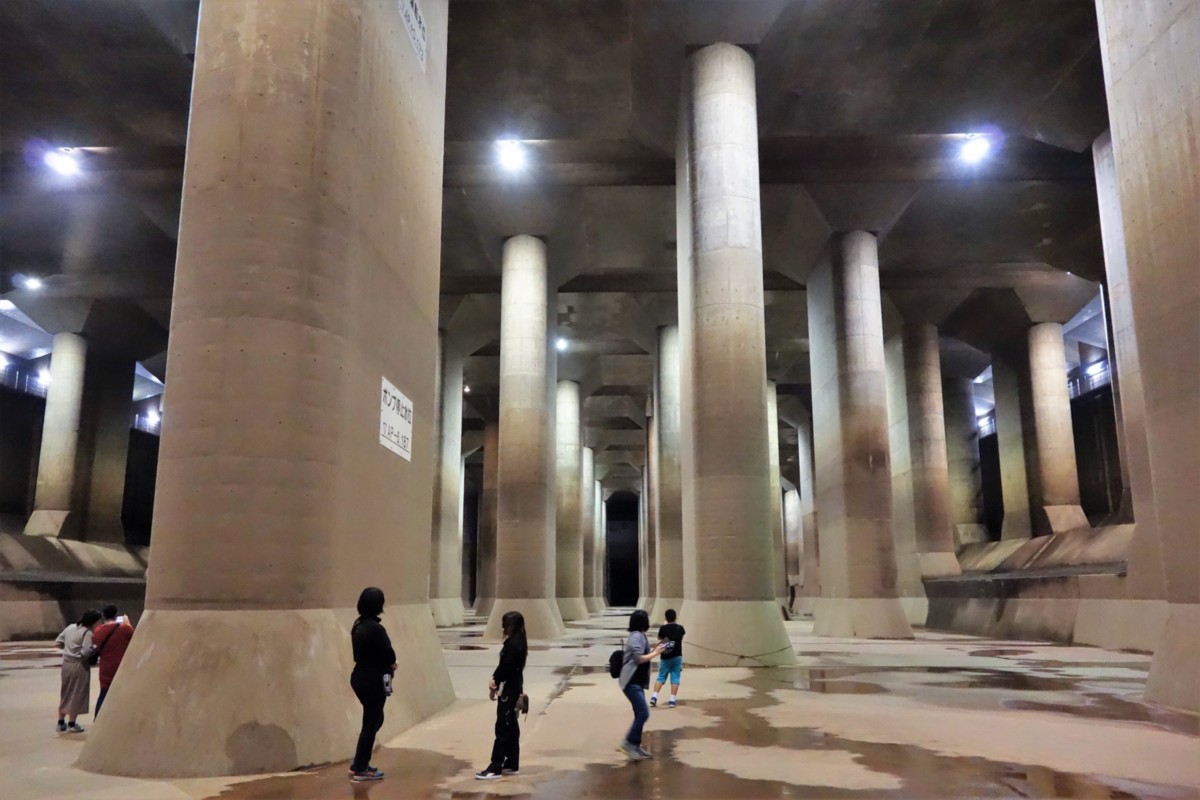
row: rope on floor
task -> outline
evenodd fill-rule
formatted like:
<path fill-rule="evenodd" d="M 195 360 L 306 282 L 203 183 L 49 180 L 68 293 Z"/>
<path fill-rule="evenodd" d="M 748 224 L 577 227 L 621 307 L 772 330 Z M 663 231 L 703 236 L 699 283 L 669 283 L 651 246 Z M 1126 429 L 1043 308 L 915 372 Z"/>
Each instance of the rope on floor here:
<path fill-rule="evenodd" d="M 793 649 L 790 644 L 771 651 L 752 655 L 733 653 L 697 644 L 692 639 L 686 639 L 686 645 L 690 648 L 697 648 L 709 652 L 732 657 L 738 660 L 734 666 L 740 666 L 742 660 L 754 661 L 760 666 L 766 667 L 767 666 L 761 659 L 774 655 L 781 652 L 788 651 Z"/>

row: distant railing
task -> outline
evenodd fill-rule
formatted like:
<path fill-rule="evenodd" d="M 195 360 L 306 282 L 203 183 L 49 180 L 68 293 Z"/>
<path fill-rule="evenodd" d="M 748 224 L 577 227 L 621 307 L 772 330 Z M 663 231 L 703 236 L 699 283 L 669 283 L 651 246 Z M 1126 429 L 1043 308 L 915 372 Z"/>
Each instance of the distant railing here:
<path fill-rule="evenodd" d="M 39 373 L 11 363 L 0 363 L 0 384 L 16 391 L 41 397 L 46 397 L 47 385 Z"/>
<path fill-rule="evenodd" d="M 996 433 L 996 421 L 994 412 L 990 412 L 977 418 L 978 437 L 985 437 Z"/>
<path fill-rule="evenodd" d="M 139 414 L 134 416 L 133 428 L 139 431 L 156 435 L 161 434 L 161 417 L 157 414 Z"/>
<path fill-rule="evenodd" d="M 1078 372 L 1068 379 L 1069 394 L 1071 398 L 1076 398 L 1111 383 L 1111 377 L 1109 360 L 1105 359 L 1079 368 Z"/>

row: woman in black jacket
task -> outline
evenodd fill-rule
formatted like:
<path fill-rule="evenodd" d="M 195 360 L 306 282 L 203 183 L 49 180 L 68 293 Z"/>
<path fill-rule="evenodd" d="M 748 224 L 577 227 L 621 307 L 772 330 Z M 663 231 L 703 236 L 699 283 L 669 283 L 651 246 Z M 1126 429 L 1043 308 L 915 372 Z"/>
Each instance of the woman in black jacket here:
<path fill-rule="evenodd" d="M 381 589 L 369 587 L 362 591 L 357 605 L 358 617 L 351 629 L 352 648 L 355 663 L 350 683 L 363 708 L 362 724 L 354 759 L 350 766 L 350 780 L 355 781 L 370 781 L 383 779 L 384 773 L 369 764 L 377 733 L 384 721 L 383 709 L 387 696 L 391 694 L 391 679 L 397 667 L 395 653 L 387 633 L 380 621 L 384 603 L 384 595 Z"/>
<path fill-rule="evenodd" d="M 517 705 L 523 691 L 523 674 L 528 648 L 523 615 L 516 611 L 509 611 L 502 618 L 502 626 L 505 638 L 500 655 L 499 665 L 494 672 L 489 687 L 489 696 L 497 701 L 497 717 L 495 727 L 495 740 L 489 766 L 475 775 L 481 780 L 495 780 L 506 774 L 517 774 L 519 770 L 519 740 L 520 734 Z"/>

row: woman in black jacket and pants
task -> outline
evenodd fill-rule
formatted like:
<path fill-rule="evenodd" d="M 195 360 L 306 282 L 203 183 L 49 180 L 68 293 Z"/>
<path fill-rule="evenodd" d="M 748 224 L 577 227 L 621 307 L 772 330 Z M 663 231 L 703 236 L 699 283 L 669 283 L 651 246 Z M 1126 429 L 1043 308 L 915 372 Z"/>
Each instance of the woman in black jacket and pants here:
<path fill-rule="evenodd" d="M 495 780 L 506 774 L 516 774 L 519 770 L 519 732 L 517 704 L 523 692 L 523 671 L 526 661 L 528 648 L 523 615 L 516 611 L 509 611 L 502 618 L 502 626 L 505 638 L 500 655 L 499 665 L 494 672 L 490 684 L 490 697 L 497 700 L 497 717 L 495 727 L 495 740 L 489 766 L 475 775 L 481 780 Z"/>
<path fill-rule="evenodd" d="M 379 588 L 367 587 L 361 594 L 357 605 L 358 617 L 351 629 L 354 664 L 350 684 L 363 709 L 362 724 L 354 759 L 350 766 L 350 780 L 355 781 L 370 781 L 383 779 L 384 773 L 369 764 L 377 733 L 384 721 L 383 707 L 390 692 L 390 682 L 397 666 L 395 653 L 387 633 L 380 621 L 384 603 L 384 594 Z"/>

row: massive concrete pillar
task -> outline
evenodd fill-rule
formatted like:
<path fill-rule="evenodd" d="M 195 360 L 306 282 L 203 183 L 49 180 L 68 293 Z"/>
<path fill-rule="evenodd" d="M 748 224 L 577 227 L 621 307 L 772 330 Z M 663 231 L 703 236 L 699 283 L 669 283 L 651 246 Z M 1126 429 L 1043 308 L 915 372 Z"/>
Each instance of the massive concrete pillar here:
<path fill-rule="evenodd" d="M 770 665 L 795 663 L 795 655 L 782 624 L 774 582 L 774 528 L 771 518 L 760 214 L 754 62 L 747 52 L 730 44 L 716 44 L 695 52 L 688 59 L 684 90 L 685 150 L 689 174 L 676 190 L 687 195 L 679 283 L 681 321 L 687 318 L 680 385 L 690 401 L 684 409 L 683 432 L 692 444 L 682 452 L 682 482 L 692 490 L 685 495 L 684 545 L 690 567 L 684 571 L 689 663 L 712 665 Z"/>
<path fill-rule="evenodd" d="M 786 545 L 785 560 L 789 594 L 789 611 L 796 611 L 803 582 L 802 566 L 803 528 L 803 513 L 799 490 L 794 488 L 786 491 L 783 498 L 783 511 Z"/>
<path fill-rule="evenodd" d="M 431 561 L 429 596 L 431 609 L 436 626 L 460 625 L 463 621 L 462 585 L 462 446 L 461 441 L 463 378 L 463 357 L 447 340 L 443 332 L 439 332 L 438 343 L 439 370 L 437 374 L 434 431 L 435 440 Z"/>
<path fill-rule="evenodd" d="M 982 524 L 982 492 L 980 464 L 978 426 L 974 398 L 974 383 L 972 379 L 943 376 L 943 397 L 948 474 L 950 519 L 958 541 L 978 538 Z"/>
<path fill-rule="evenodd" d="M 1020 374 L 1025 416 L 1023 429 L 1026 437 L 1031 518 L 1034 534 L 1045 534 L 1089 527 L 1081 506 L 1062 329 L 1060 324 L 1047 322 L 1033 325 L 1027 334 L 1028 371 Z"/>
<path fill-rule="evenodd" d="M 1093 145 L 1097 193 L 1104 249 L 1114 348 L 1109 354 L 1118 424 L 1125 488 L 1135 528 L 1129 555 L 1124 597 L 1090 600 L 1090 608 L 1081 608 L 1081 615 L 1094 609 L 1102 636 L 1088 644 L 1151 651 L 1158 646 L 1168 613 L 1161 537 L 1157 524 L 1153 480 L 1147 435 L 1146 398 L 1139 354 L 1120 195 L 1111 135 L 1106 132 Z"/>
<path fill-rule="evenodd" d="M 486 618 L 490 615 L 495 601 L 496 581 L 496 541 L 498 501 L 499 425 L 497 421 L 490 420 L 485 423 L 482 480 L 478 524 L 477 555 L 477 587 L 475 609 L 476 615 Z"/>
<path fill-rule="evenodd" d="M 920 574 L 923 578 L 959 574 L 961 570 L 956 557 L 950 507 L 949 472 L 940 355 L 937 329 L 932 324 L 910 324 L 904 330 L 904 358 L 909 445 L 913 486 L 913 508 Z"/>
<path fill-rule="evenodd" d="M 1021 410 L 1021 394 L 1017 372 L 1004 358 L 996 356 L 992 361 L 992 379 L 995 402 L 994 410 L 1000 470 L 1003 516 L 1001 539 L 1024 539 L 1032 535 L 1026 460 L 1026 440 Z"/>
<path fill-rule="evenodd" d="M 807 616 L 814 616 L 817 602 L 821 595 L 818 523 L 818 514 L 815 501 L 815 466 L 811 420 L 801 421 L 797 429 L 802 527 L 802 585 L 796 603 L 796 611 Z"/>
<path fill-rule="evenodd" d="M 650 494 L 649 489 L 650 478 L 648 467 L 643 469 L 640 480 L 641 487 L 638 496 L 638 544 L 639 566 L 639 596 L 637 607 L 648 612 L 652 611 L 654 600 L 655 566 L 651 527 L 649 523 Z"/>
<path fill-rule="evenodd" d="M 600 607 L 598 611 L 604 611 L 609 605 L 607 578 L 607 499 L 601 483 L 598 479 L 595 484 L 595 525 L 593 579 L 593 584 L 596 595 L 596 600 Z"/>
<path fill-rule="evenodd" d="M 657 596 L 651 615 L 652 620 L 663 620 L 667 609 L 680 610 L 683 602 L 683 536 L 680 473 L 680 340 L 678 326 L 665 326 L 658 329 L 654 390 L 653 394 L 655 429 L 655 469 L 652 473 L 656 538 Z"/>
<path fill-rule="evenodd" d="M 923 586 L 917 552 L 916 521 L 913 498 L 913 467 L 910 455 L 909 425 L 905 368 L 904 338 L 902 329 L 885 342 L 884 361 L 887 389 L 888 441 L 892 480 L 891 513 L 894 548 L 897 574 L 896 581 L 897 592 L 910 624 L 923 624 L 927 615 L 928 605 Z"/>
<path fill-rule="evenodd" d="M 776 601 L 784 614 L 789 613 L 786 546 L 786 535 L 783 514 L 783 500 L 780 471 L 778 425 L 778 403 L 776 382 L 768 380 L 766 385 L 770 495 L 770 517 L 773 529 L 772 540 L 774 553 L 773 580 Z"/>
<path fill-rule="evenodd" d="M 555 602 L 554 553 L 555 517 L 553 461 L 554 435 L 550 374 L 547 267 L 545 243 L 534 237 L 521 234 L 504 242 L 501 307 L 500 403 L 496 598 L 484 636 L 495 641 L 502 638 L 501 618 L 507 611 L 520 611 L 524 616 L 529 637 L 536 639 L 555 638 L 564 632 L 562 617 Z"/>
<path fill-rule="evenodd" d="M 83 336 L 63 332 L 54 337 L 36 486 L 34 510 L 24 529 L 26 534 L 124 544 L 124 530 L 121 519 L 124 495 L 135 366 L 131 358 L 107 356 L 91 351 Z"/>
<path fill-rule="evenodd" d="M 348 634 L 361 588 L 375 584 L 387 594 L 384 622 L 404 661 L 381 737 L 386 739 L 449 704 L 454 696 L 428 604 L 442 169 L 447 2 L 422 2 L 427 47 L 418 58 L 395 3 L 338 1 L 298 4 L 250 0 L 206 3 L 199 22 L 168 356 L 169 367 L 145 615 L 78 763 L 83 769 L 148 777 L 177 777 L 272 772 L 345 759 L 360 724 L 347 678 L 353 666 Z"/>
<path fill-rule="evenodd" d="M 868 232 L 838 233 L 808 280 L 808 296 L 816 465 L 816 495 L 820 516 L 821 597 L 817 605 L 815 630 L 820 635 L 901 638 L 913 636 L 897 594 L 897 572 L 892 523 L 892 489 L 877 239 Z"/>
<path fill-rule="evenodd" d="M 655 473 L 657 461 L 657 448 L 656 421 L 651 410 L 647 417 L 646 438 L 646 461 L 643 471 L 643 490 L 641 500 L 641 508 L 645 533 L 647 556 L 647 587 L 646 602 L 643 609 L 651 613 L 656 602 L 657 592 L 657 542 L 655 502 L 656 503 Z"/>
<path fill-rule="evenodd" d="M 1196 222 L 1196 202 L 1200 171 L 1195 155 L 1200 149 L 1200 106 L 1196 93 L 1200 83 L 1200 63 L 1194 48 L 1200 26 L 1200 0 L 1153 5 L 1096 0 L 1118 185 L 1128 261 L 1129 294 L 1145 401 L 1145 426 L 1156 528 L 1160 537 L 1168 612 L 1166 625 L 1155 651 L 1147 688 L 1148 700 L 1200 711 L 1200 538 L 1196 534 L 1196 476 L 1200 474 L 1200 369 L 1196 369 L 1196 345 L 1200 338 L 1200 229 Z"/>
<path fill-rule="evenodd" d="M 587 619 L 588 612 L 583 593 L 583 548 L 580 511 L 582 458 L 581 449 L 581 405 L 579 384 L 573 381 L 559 381 L 557 385 L 556 404 L 556 495 L 557 501 L 555 565 L 557 606 L 564 620 Z"/>
<path fill-rule="evenodd" d="M 580 503 L 580 520 L 583 562 L 582 587 L 584 601 L 589 613 L 600 613 L 605 607 L 596 583 L 596 539 L 598 527 L 594 451 L 592 447 L 583 447 L 581 452 Z"/>

